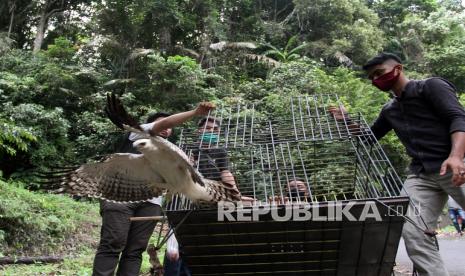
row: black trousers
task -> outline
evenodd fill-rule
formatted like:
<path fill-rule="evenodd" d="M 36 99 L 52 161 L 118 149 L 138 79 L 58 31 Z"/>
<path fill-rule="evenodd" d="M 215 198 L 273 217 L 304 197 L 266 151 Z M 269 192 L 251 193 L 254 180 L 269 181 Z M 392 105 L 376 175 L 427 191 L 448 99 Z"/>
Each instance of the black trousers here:
<path fill-rule="evenodd" d="M 161 206 L 147 202 L 139 203 L 124 204 L 102 201 L 100 205 L 100 210 L 102 217 L 101 238 L 94 261 L 93 272 L 93 276 L 104 276 L 113 275 L 117 266 L 117 276 L 130 276 L 139 275 L 140 268 L 142 261 L 142 254 L 146 249 L 150 238 L 156 225 L 156 221 L 139 221 L 131 222 L 128 217 L 143 216 L 157 216 L 161 215 Z"/>

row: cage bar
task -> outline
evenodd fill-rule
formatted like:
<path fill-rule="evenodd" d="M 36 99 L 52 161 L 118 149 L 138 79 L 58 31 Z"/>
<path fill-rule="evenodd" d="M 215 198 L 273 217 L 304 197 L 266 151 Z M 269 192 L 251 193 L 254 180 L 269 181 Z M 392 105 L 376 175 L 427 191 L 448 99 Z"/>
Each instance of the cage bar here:
<path fill-rule="evenodd" d="M 190 214 L 182 226 L 177 228 L 176 235 L 186 251 L 188 262 L 195 275 L 262 275 L 291 273 L 289 275 L 389 275 L 392 269 L 403 223 L 403 217 L 389 215 L 389 205 L 405 213 L 409 198 L 399 197 L 401 182 L 392 165 L 361 114 L 352 114 L 342 120 L 336 120 L 328 111 L 329 106 L 340 106 L 341 102 L 336 95 L 309 95 L 295 98 L 283 98 L 279 104 L 260 102 L 246 105 L 236 104 L 221 106 L 208 115 L 216 120 L 218 140 L 206 142 L 200 138 L 201 129 L 183 129 L 178 145 L 187 152 L 192 162 L 204 177 L 221 181 L 221 171 L 228 170 L 233 174 L 238 188 L 242 195 L 253 200 L 236 204 L 241 208 L 276 208 L 280 213 L 294 206 L 312 208 L 316 207 L 323 213 L 328 211 L 331 204 L 347 204 L 357 202 L 356 212 L 361 212 L 362 205 L 375 200 L 383 215 L 382 220 L 358 222 L 346 221 L 277 221 L 270 217 L 264 217 L 259 221 L 235 222 L 219 222 L 216 206 L 194 204 L 181 195 L 175 196 L 171 204 L 167 207 L 170 224 L 177 225 L 186 214 Z"/>

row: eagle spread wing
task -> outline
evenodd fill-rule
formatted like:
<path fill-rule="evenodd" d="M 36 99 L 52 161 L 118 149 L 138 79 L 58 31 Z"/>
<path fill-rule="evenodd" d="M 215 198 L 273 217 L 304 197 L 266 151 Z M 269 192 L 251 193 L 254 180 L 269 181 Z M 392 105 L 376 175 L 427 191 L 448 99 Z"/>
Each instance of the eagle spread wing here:
<path fill-rule="evenodd" d="M 153 136 L 148 139 L 139 139 L 133 144 L 142 154 L 127 154 L 121 153 L 110 155 L 103 162 L 85 164 L 74 170 L 62 171 L 60 175 L 62 191 L 73 194 L 94 197 L 117 202 L 130 202 L 143 201 L 160 195 L 165 188 L 172 193 L 181 193 L 194 201 L 203 201 L 216 202 L 221 200 L 236 201 L 240 200 L 240 194 L 237 189 L 226 187 L 222 182 L 206 179 L 195 169 L 191 165 L 187 156 L 181 149 L 167 140 L 160 137 Z M 120 128 L 138 132 L 142 132 L 142 127 L 127 112 L 118 98 L 113 94 L 107 96 L 107 103 L 105 111 L 112 122 Z"/>
<path fill-rule="evenodd" d="M 130 115 L 128 114 L 120 100 L 114 93 L 110 93 L 112 94 L 107 94 L 107 102 L 106 106 L 104 110 L 109 119 L 118 127 L 125 130 L 124 125 L 129 126 L 138 130 L 143 131 L 136 119 L 135 119 Z"/>
<path fill-rule="evenodd" d="M 61 190 L 74 195 L 85 196 L 120 202 L 130 202 L 145 201 L 162 194 L 165 184 L 163 179 L 155 172 L 150 167 L 149 163 L 142 154 L 117 153 L 107 156 L 102 162 L 84 164 L 74 170 L 62 171 L 54 177 L 59 177 L 61 182 Z"/>

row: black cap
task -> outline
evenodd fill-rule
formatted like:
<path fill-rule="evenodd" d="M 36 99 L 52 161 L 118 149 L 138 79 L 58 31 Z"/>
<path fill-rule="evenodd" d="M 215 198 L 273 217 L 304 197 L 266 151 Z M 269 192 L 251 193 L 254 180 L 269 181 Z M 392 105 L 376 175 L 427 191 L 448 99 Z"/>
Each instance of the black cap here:
<path fill-rule="evenodd" d="M 197 124 L 198 127 L 200 127 L 204 126 L 207 121 L 210 122 L 216 123 L 219 127 L 221 125 L 221 121 L 217 118 L 209 116 L 210 117 L 204 117 L 199 120 Z"/>
<path fill-rule="evenodd" d="M 400 57 L 392 53 L 384 52 L 382 53 L 381 53 L 369 60 L 362 68 L 366 71 L 373 66 L 381 64 L 388 60 L 393 60 L 401 64 L 402 64 Z"/>

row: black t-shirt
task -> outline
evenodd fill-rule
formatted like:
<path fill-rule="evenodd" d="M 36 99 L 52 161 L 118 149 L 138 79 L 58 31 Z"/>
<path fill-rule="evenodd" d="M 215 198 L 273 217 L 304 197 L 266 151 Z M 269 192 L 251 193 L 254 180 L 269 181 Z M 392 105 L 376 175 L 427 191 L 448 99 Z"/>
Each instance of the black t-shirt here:
<path fill-rule="evenodd" d="M 410 81 L 406 86 L 400 97 L 397 97 L 388 102 L 383 108 L 378 118 L 371 127 L 371 129 L 378 140 L 393 129 L 406 148 L 408 154 L 413 158 L 410 167 L 410 172 L 416 174 L 421 172 L 432 173 L 438 172 L 442 163 L 448 156 L 451 149 L 451 134 L 457 131 L 465 132 L 465 110 L 458 100 L 454 86 L 445 80 L 438 78 L 432 78 L 421 81 Z"/>
<path fill-rule="evenodd" d="M 229 163 L 226 150 L 221 148 L 211 148 L 207 149 L 197 149 L 193 150 L 193 156 L 196 164 L 194 165 L 205 178 L 214 180 L 221 181 L 221 171 L 228 170 Z"/>
<path fill-rule="evenodd" d="M 128 132 L 121 136 L 118 141 L 117 144 L 115 151 L 115 152 L 122 153 L 129 153 L 140 154 L 133 146 L 134 141 L 129 140 L 130 132 Z"/>

